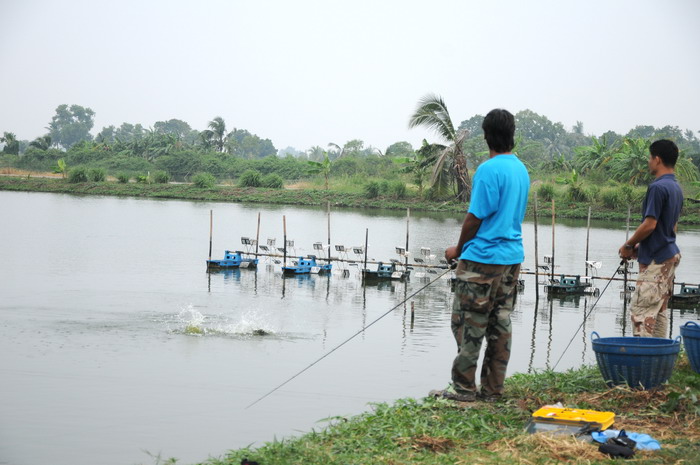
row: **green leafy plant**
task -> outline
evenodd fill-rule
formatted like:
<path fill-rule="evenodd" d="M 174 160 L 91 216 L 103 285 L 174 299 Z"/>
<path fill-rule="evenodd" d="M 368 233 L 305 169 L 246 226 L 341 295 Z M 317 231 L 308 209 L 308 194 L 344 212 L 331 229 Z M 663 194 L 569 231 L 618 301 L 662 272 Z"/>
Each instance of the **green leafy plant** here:
<path fill-rule="evenodd" d="M 128 183 L 130 179 L 130 178 L 129 174 L 122 172 L 120 173 L 118 173 L 116 177 L 119 183 Z"/>
<path fill-rule="evenodd" d="M 196 173 L 192 179 L 194 185 L 199 188 L 213 188 L 216 184 L 216 178 L 209 173 Z"/>
<path fill-rule="evenodd" d="M 165 171 L 160 170 L 153 173 L 153 182 L 155 183 L 162 184 L 166 184 L 170 182 L 170 175 Z"/>
<path fill-rule="evenodd" d="M 364 185 L 364 193 L 366 197 L 371 199 L 376 198 L 380 195 L 381 190 L 380 183 L 376 181 L 371 181 Z"/>
<path fill-rule="evenodd" d="M 85 167 L 79 166 L 81 167 L 76 167 L 70 170 L 68 176 L 68 181 L 71 183 L 80 183 L 88 181 L 88 173 Z"/>
<path fill-rule="evenodd" d="M 284 182 L 281 176 L 274 173 L 269 173 L 271 174 L 266 175 L 261 178 L 260 183 L 261 187 L 269 188 L 280 189 L 284 187 Z"/>
<path fill-rule="evenodd" d="M 553 185 L 549 183 L 542 183 L 537 190 L 538 198 L 544 201 L 550 201 L 554 198 L 555 194 L 555 189 Z"/>
<path fill-rule="evenodd" d="M 106 177 L 106 173 L 104 169 L 102 168 L 91 168 L 88 172 L 88 177 L 90 181 L 95 182 L 101 182 L 105 181 Z"/>
<path fill-rule="evenodd" d="M 238 181 L 238 187 L 261 187 L 261 180 L 262 176 L 260 172 L 256 170 L 250 169 L 244 172 L 240 177 Z"/>
<path fill-rule="evenodd" d="M 381 195 L 385 195 L 389 194 L 390 190 L 390 185 L 389 181 L 385 180 L 383 180 L 379 182 L 379 191 Z"/>
<path fill-rule="evenodd" d="M 583 184 L 582 180 L 579 179 L 579 175 L 575 169 L 572 169 L 569 178 L 566 182 L 568 185 L 568 189 L 567 193 L 569 200 L 579 202 L 589 202 L 592 197 L 590 193 Z"/>
<path fill-rule="evenodd" d="M 323 174 L 325 181 L 325 189 L 328 190 L 328 181 L 332 166 L 332 162 L 330 160 L 327 152 L 323 150 L 323 159 L 321 162 L 313 161 L 307 161 L 309 174 Z"/>
<path fill-rule="evenodd" d="M 602 204 L 607 208 L 613 209 L 617 207 L 623 203 L 623 196 L 618 188 L 606 188 L 601 191 L 600 196 Z"/>
<path fill-rule="evenodd" d="M 397 180 L 390 183 L 389 188 L 389 194 L 393 197 L 397 199 L 401 199 L 406 197 L 407 192 L 406 183 Z"/>
<path fill-rule="evenodd" d="M 58 174 L 62 174 L 62 178 L 66 179 L 67 170 L 67 166 L 65 161 L 66 160 L 62 158 L 58 160 L 57 160 L 56 164 L 53 168 L 53 172 Z"/>

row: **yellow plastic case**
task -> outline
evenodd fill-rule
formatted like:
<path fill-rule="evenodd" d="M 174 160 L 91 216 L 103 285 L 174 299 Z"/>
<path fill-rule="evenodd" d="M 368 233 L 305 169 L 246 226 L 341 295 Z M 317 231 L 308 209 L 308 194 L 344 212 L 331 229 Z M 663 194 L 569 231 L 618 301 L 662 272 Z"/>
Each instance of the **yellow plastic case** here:
<path fill-rule="evenodd" d="M 580 426 L 584 426 L 589 425 L 599 427 L 602 431 L 613 425 L 615 416 L 614 412 L 602 412 L 591 410 L 564 408 L 558 407 L 546 406 L 541 408 L 532 414 L 533 420 L 537 422 L 544 422 L 563 425 Z"/>

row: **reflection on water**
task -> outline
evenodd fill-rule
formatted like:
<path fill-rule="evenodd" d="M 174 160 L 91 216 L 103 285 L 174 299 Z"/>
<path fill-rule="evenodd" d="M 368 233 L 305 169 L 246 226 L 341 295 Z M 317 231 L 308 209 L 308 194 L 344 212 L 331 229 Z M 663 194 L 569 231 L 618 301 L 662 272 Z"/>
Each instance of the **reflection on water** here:
<path fill-rule="evenodd" d="M 387 281 L 363 286 L 357 267 L 347 266 L 349 273 L 284 277 L 274 260 L 262 260 L 258 269 L 206 272 L 210 209 L 214 210 L 214 255 L 240 248 L 240 236 L 255 237 L 258 211 L 261 215 L 261 245 L 269 238 L 282 242 L 282 215 L 286 216 L 288 238 L 294 240 L 298 255 L 313 253 L 312 243 L 326 240 L 326 208 L 298 208 L 0 192 L 4 219 L 0 234 L 0 396 L 0 457 L 8 463 L 100 464 L 151 463 L 144 449 L 188 463 L 223 454 L 227 449 L 260 443 L 319 427 L 318 419 L 362 412 L 368 403 L 421 396 L 447 383 L 456 348 L 449 325 L 452 302 L 449 274 L 421 290 L 436 275 L 414 276 L 407 282 Z M 535 298 L 535 277 L 527 274 L 513 313 L 513 343 L 509 374 L 557 366 L 557 370 L 595 362 L 588 339 L 593 329 L 605 337 L 626 332 L 627 316 L 620 282 L 596 281 L 602 294 L 561 299 Z M 406 242 L 406 212 L 334 210 L 331 215 L 332 245 L 362 245 L 369 230 L 368 259 L 390 260 Z M 463 214 L 411 214 L 411 264 L 425 246 L 438 256 L 457 239 Z M 585 222 L 560 221 L 557 225 L 557 273 L 583 274 Z M 624 224 L 596 224 L 591 230 L 591 259 L 603 262 L 598 276 L 612 276 L 619 262 L 615 246 L 624 238 Z M 358 331 L 358 337 L 250 410 L 244 407 Z M 685 265 L 700 261 L 700 231 L 684 230 L 679 235 Z M 674 336 L 683 322 L 698 319 L 698 309 L 673 309 L 671 331 Z M 532 224 L 523 229 L 527 260 L 523 268 L 534 269 Z M 678 271 L 678 282 L 700 282 L 699 270 L 682 264 Z M 551 228 L 539 226 L 540 250 L 548 250 Z M 367 330 L 365 326 L 387 312 L 386 316 Z"/>

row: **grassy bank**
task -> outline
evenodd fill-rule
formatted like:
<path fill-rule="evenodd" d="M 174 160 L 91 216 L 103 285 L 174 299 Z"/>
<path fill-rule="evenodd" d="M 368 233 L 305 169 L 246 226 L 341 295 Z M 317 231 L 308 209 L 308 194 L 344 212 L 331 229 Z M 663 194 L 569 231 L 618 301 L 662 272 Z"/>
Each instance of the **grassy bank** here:
<path fill-rule="evenodd" d="M 397 199 L 389 196 L 380 196 L 376 198 L 368 198 L 361 193 L 308 188 L 302 189 L 281 189 L 243 188 L 221 185 L 210 188 L 199 188 L 191 184 L 162 184 L 102 182 L 69 183 L 63 179 L 21 176 L 0 176 L 0 190 L 61 193 L 84 195 L 98 195 L 231 202 L 292 205 L 323 206 L 330 202 L 332 207 L 377 208 L 404 210 L 408 208 L 418 211 L 451 212 L 462 214 L 466 209 L 465 205 L 452 201 L 432 201 L 412 196 Z M 558 200 L 556 204 L 556 217 L 586 219 L 588 214 L 589 203 Z M 625 221 L 627 217 L 627 208 L 624 204 L 612 209 L 596 205 L 592 208 L 592 218 L 598 220 L 608 220 Z M 686 202 L 681 219 L 681 224 L 700 224 L 700 204 Z M 549 215 L 551 203 L 540 200 L 539 207 L 542 215 Z M 635 218 L 640 206 L 636 204 L 631 207 Z M 532 217 L 533 201 L 529 203 L 528 217 Z"/>
<path fill-rule="evenodd" d="M 586 367 L 562 373 L 547 372 L 513 375 L 506 380 L 507 393 L 503 402 L 492 404 L 479 402 L 466 404 L 430 399 L 403 399 L 391 404 L 374 404 L 370 412 L 350 418 L 333 418 L 325 429 L 308 433 L 300 437 L 270 442 L 257 449 L 246 448 L 231 451 L 224 457 L 203 462 L 209 465 L 238 465 L 244 457 L 264 465 L 285 464 L 325 465 L 330 464 L 531 464 L 562 463 L 595 464 L 616 463 L 597 451 L 598 446 L 567 438 L 525 434 L 523 430 L 533 411 L 545 405 L 560 402 L 565 406 L 615 412 L 616 416 L 614 428 L 649 434 L 662 443 L 661 451 L 638 451 L 633 463 L 656 464 L 700 463 L 698 455 L 700 401 L 700 376 L 692 371 L 686 358 L 682 355 L 668 385 L 658 391 L 633 391 L 621 387 L 607 389 L 596 367 Z"/>
<path fill-rule="evenodd" d="M 61 179 L 0 176 L 0 190 L 64 193 L 83 195 L 103 195 L 230 202 L 320 206 L 324 206 L 329 202 L 336 207 L 371 208 L 404 209 L 408 207 L 416 210 L 433 211 L 451 211 L 460 212 L 464 210 L 464 206 L 451 202 L 432 202 L 416 198 L 394 199 L 383 197 L 369 199 L 360 194 L 312 189 L 286 189 L 240 188 L 231 186 L 219 185 L 212 188 L 199 188 L 191 184 L 155 184 L 104 182 L 69 183 Z"/>

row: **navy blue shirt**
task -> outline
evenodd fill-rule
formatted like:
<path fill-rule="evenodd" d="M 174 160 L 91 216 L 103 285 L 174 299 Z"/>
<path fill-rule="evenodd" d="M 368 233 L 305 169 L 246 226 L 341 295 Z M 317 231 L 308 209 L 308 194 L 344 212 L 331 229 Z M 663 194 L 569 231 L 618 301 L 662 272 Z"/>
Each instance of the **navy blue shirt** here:
<path fill-rule="evenodd" d="M 658 264 L 671 258 L 680 251 L 676 243 L 676 236 L 674 228 L 678 221 L 683 201 L 682 191 L 673 174 L 665 174 L 656 179 L 649 185 L 642 207 L 642 222 L 647 217 L 654 217 L 657 222 L 656 228 L 647 238 L 640 242 L 638 252 L 638 263 L 648 265 L 653 261 Z"/>

